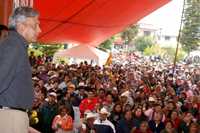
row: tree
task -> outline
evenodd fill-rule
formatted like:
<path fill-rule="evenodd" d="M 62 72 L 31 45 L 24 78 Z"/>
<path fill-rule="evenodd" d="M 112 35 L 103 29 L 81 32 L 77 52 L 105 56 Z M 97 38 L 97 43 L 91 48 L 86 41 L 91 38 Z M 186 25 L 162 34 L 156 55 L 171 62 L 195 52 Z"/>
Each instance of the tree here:
<path fill-rule="evenodd" d="M 40 51 L 44 54 L 51 56 L 53 56 L 54 53 L 63 47 L 63 45 L 57 44 L 47 45 L 49 44 L 35 44 L 32 46 L 35 50 L 36 49 Z"/>
<path fill-rule="evenodd" d="M 150 47 L 145 48 L 144 53 L 144 55 L 150 56 L 154 55 L 159 56 L 163 59 L 169 61 L 171 61 L 171 63 L 174 59 L 174 57 L 176 50 L 175 48 L 162 48 L 158 45 L 153 45 Z M 177 61 L 183 60 L 186 55 L 185 51 L 183 51 L 180 47 L 177 57 Z"/>
<path fill-rule="evenodd" d="M 137 36 L 138 32 L 138 25 L 132 25 L 130 26 L 124 30 L 121 34 L 121 38 L 124 40 L 125 40 L 125 44 L 130 44 L 133 39 Z"/>
<path fill-rule="evenodd" d="M 150 47 L 154 44 L 153 39 L 151 37 L 141 36 L 143 37 L 138 37 L 134 42 L 135 46 L 137 50 L 143 52 L 145 48 Z"/>
<path fill-rule="evenodd" d="M 144 49 L 144 55 L 150 56 L 153 55 L 158 55 L 162 57 L 164 55 L 165 51 L 166 50 L 162 49 L 159 45 L 153 45 L 149 47 L 148 45 L 148 47 Z"/>
<path fill-rule="evenodd" d="M 108 39 L 101 43 L 99 47 L 103 49 L 109 49 L 109 51 L 112 47 L 113 42 L 115 38 L 114 37 L 113 35 L 112 37 Z"/>
<path fill-rule="evenodd" d="M 198 48 L 200 44 L 200 0 L 186 0 L 186 7 L 184 12 L 183 29 L 182 29 L 180 41 L 184 50 L 188 52 L 189 52 Z"/>
<path fill-rule="evenodd" d="M 107 49 L 111 49 L 112 43 L 113 42 L 109 39 L 107 40 L 102 43 L 101 43 L 99 47 L 102 48 Z"/>
<path fill-rule="evenodd" d="M 176 50 L 175 48 L 162 48 L 167 52 L 164 53 L 164 57 L 162 58 L 167 58 L 171 61 L 174 61 L 174 57 Z M 178 51 L 177 57 L 177 61 L 179 61 L 183 60 L 186 55 L 186 53 L 183 49 L 179 48 Z"/>

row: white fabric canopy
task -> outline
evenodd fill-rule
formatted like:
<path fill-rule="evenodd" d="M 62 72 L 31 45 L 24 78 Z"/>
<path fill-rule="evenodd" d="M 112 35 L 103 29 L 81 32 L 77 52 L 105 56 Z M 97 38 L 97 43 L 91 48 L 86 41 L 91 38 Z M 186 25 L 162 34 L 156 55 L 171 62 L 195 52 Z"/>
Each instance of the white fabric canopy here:
<path fill-rule="evenodd" d="M 88 60 L 92 60 L 97 61 L 95 62 L 99 65 L 104 65 L 106 62 L 109 56 L 109 53 L 103 51 L 91 46 L 85 45 L 79 45 L 74 47 L 73 47 L 69 49 L 63 50 L 56 53 L 55 53 L 54 57 L 70 57 L 75 58 Z"/>

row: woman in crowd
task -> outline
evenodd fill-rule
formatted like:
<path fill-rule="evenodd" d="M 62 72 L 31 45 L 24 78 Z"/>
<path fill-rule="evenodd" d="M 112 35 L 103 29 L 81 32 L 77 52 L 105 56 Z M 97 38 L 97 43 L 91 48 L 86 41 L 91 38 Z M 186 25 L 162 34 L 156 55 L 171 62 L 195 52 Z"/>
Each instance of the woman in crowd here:
<path fill-rule="evenodd" d="M 188 112 L 184 114 L 183 113 L 183 118 L 180 123 L 180 125 L 178 129 L 178 132 L 182 132 L 187 133 L 189 132 L 191 123 L 193 122 L 193 118 L 192 113 Z"/>
<path fill-rule="evenodd" d="M 133 132 L 136 128 L 136 126 L 133 120 L 133 118 L 132 111 L 130 110 L 128 110 L 124 112 L 124 116 L 122 118 L 119 122 L 119 124 L 117 128 L 117 133 L 128 133 Z"/>
<path fill-rule="evenodd" d="M 165 129 L 160 132 L 162 133 L 177 133 L 177 132 L 173 125 L 172 121 L 167 121 L 165 125 Z"/>
<path fill-rule="evenodd" d="M 120 103 L 116 103 L 114 106 L 110 116 L 109 119 L 114 125 L 116 128 L 118 126 L 119 122 L 119 121 L 122 117 L 122 107 Z"/>
<path fill-rule="evenodd" d="M 179 113 L 175 110 L 173 110 L 171 114 L 170 121 L 174 124 L 172 124 L 175 129 L 179 129 L 178 128 L 180 125 L 180 120 Z"/>
<path fill-rule="evenodd" d="M 52 124 L 52 128 L 55 132 L 56 133 L 73 133 L 73 122 L 72 118 L 69 114 L 68 115 L 69 111 L 65 106 L 61 105 L 59 108 L 59 114 L 55 116 L 55 117 Z"/>
<path fill-rule="evenodd" d="M 150 128 L 149 129 L 148 122 L 146 121 L 142 121 L 139 128 L 138 128 L 131 133 L 153 133 Z"/>
<path fill-rule="evenodd" d="M 145 116 L 141 107 L 138 107 L 134 109 L 133 112 L 133 120 L 136 125 L 136 128 L 140 128 L 139 127 L 142 121 L 146 121 L 147 119 L 147 117 Z"/>
<path fill-rule="evenodd" d="M 194 122 L 192 123 L 191 124 L 189 129 L 189 133 L 200 133 L 200 128 L 198 123 Z"/>

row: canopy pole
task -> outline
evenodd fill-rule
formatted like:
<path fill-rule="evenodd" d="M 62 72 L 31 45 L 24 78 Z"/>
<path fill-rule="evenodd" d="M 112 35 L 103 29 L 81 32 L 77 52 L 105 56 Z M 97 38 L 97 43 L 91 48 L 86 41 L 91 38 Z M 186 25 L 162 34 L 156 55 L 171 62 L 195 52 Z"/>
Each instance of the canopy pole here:
<path fill-rule="evenodd" d="M 173 76 L 174 78 L 176 65 L 178 52 L 180 41 L 181 33 L 183 22 L 184 15 L 185 7 L 186 0 L 184 0 L 183 3 L 182 13 L 180 26 L 179 31 L 178 38 L 177 39 L 177 43 L 175 55 L 174 59 L 173 72 Z"/>

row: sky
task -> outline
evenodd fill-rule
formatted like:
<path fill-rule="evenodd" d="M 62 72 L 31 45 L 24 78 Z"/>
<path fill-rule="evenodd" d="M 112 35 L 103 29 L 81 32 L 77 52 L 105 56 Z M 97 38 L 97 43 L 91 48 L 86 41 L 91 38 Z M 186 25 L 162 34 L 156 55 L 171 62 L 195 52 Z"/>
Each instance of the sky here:
<path fill-rule="evenodd" d="M 158 9 L 152 13 L 141 20 L 138 22 L 141 23 L 151 24 L 162 29 L 162 33 L 167 34 L 174 35 L 178 35 L 178 33 L 180 26 L 182 10 L 183 6 L 183 1 L 185 0 L 170 0 L 172 1 L 162 7 Z"/>

